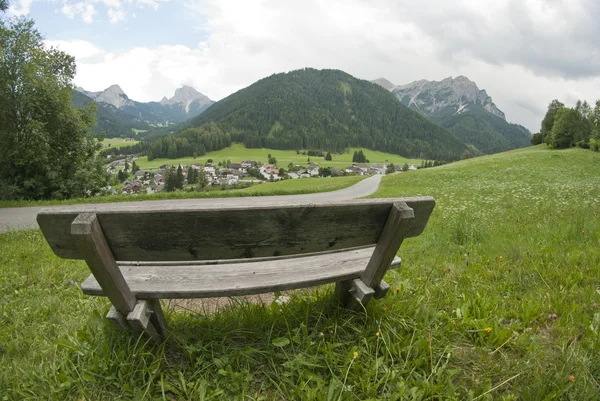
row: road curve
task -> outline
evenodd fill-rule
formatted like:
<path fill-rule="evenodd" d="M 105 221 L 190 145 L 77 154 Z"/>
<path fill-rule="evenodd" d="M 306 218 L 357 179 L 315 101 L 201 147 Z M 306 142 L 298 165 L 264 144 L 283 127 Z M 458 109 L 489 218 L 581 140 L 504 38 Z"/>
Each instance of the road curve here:
<path fill-rule="evenodd" d="M 354 185 L 347 188 L 335 191 L 310 194 L 269 196 L 187 199 L 159 200 L 122 202 L 118 203 L 121 207 L 135 209 L 146 206 L 175 205 L 203 205 L 210 207 L 233 205 L 246 205 L 261 204 L 281 201 L 292 202 L 322 202 L 355 199 L 370 195 L 376 192 L 382 177 L 381 175 L 375 175 L 361 181 Z M 13 229 L 18 230 L 34 229 L 38 227 L 36 220 L 36 216 L 41 209 L 47 209 L 60 208 L 65 206 L 41 206 L 39 207 L 0 208 L 0 233 Z M 116 203 L 100 203 L 98 204 L 90 204 L 68 205 L 69 209 L 94 210 L 98 211 L 106 207 L 114 206 Z"/>

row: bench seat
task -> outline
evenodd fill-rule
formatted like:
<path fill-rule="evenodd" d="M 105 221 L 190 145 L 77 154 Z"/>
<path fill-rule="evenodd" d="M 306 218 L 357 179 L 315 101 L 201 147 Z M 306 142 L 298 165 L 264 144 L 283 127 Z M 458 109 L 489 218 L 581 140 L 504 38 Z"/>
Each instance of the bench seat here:
<path fill-rule="evenodd" d="M 130 289 L 137 299 L 151 299 L 202 298 L 246 295 L 295 289 L 358 278 L 365 270 L 375 248 L 365 248 L 305 255 L 298 257 L 274 257 L 258 259 L 248 259 L 200 261 L 177 264 L 173 263 L 123 262 L 118 264 L 122 274 Z M 82 290 L 86 295 L 103 296 L 104 292 L 92 274 L 82 283 Z M 395 257 L 388 268 L 397 268 L 400 264 L 400 258 Z"/>

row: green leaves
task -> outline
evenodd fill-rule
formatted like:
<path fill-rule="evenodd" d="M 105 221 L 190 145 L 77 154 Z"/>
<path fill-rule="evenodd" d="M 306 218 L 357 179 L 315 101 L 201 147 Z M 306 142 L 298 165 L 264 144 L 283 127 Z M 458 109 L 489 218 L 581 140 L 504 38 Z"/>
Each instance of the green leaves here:
<path fill-rule="evenodd" d="M 56 49 L 45 47 L 40 33 L 35 29 L 33 20 L 18 18 L 4 22 L 0 27 L 0 114 L 0 199 L 13 199 L 17 198 L 32 199 L 65 198 L 83 195 L 86 190 L 96 191 L 106 183 L 106 177 L 96 156 L 98 145 L 94 139 L 90 128 L 95 122 L 95 105 L 74 109 L 71 103 L 71 84 L 75 71 L 75 62 L 73 57 Z"/>

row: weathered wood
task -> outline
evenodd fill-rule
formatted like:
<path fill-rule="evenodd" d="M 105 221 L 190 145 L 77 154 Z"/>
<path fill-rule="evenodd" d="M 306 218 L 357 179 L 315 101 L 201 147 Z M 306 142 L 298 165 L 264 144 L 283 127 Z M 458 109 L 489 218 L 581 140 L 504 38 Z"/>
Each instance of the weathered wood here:
<path fill-rule="evenodd" d="M 161 336 L 166 337 L 168 334 L 168 326 L 165 319 L 161 305 L 160 300 L 158 299 L 149 299 L 148 304 L 152 311 L 152 316 L 151 314 L 150 320 Z"/>
<path fill-rule="evenodd" d="M 259 206 L 175 206 L 171 207 L 157 206 L 145 207 L 141 210 L 127 205 L 107 205 L 94 208 L 115 259 L 121 261 L 173 261 L 227 259 L 291 255 L 349 248 L 377 243 L 393 203 L 406 202 L 415 212 L 415 218 L 405 236 L 416 236 L 424 229 L 435 202 L 429 197 L 389 199 L 370 199 L 331 203 L 304 204 L 294 203 L 266 203 Z M 42 210 L 38 215 L 37 220 L 50 246 L 57 255 L 66 258 L 80 259 L 84 257 L 69 235 L 69 224 L 83 208 L 79 207 L 63 207 Z"/>
<path fill-rule="evenodd" d="M 156 328 L 150 319 L 152 311 L 148 304 L 148 301 L 144 300 L 139 300 L 136 304 L 132 312 L 127 315 L 127 320 L 131 326 L 134 331 L 139 333 L 143 332 L 147 334 L 156 341 L 161 337 Z"/>
<path fill-rule="evenodd" d="M 373 298 L 375 291 L 371 288 L 366 285 L 360 278 L 358 278 L 350 281 L 350 288 L 349 290 L 350 296 L 346 305 L 346 308 L 352 310 L 357 310 L 361 307 L 361 303 L 364 307 Z"/>
<path fill-rule="evenodd" d="M 123 274 L 133 294 L 139 299 L 184 298 L 199 298 L 255 294 L 301 288 L 356 278 L 360 276 L 373 252 L 373 247 L 329 254 L 268 261 L 237 263 L 222 265 L 202 265 L 162 266 L 141 264 L 136 266 L 129 265 L 120 267 Z M 84 294 L 100 296 L 105 294 L 92 275 L 91 275 L 82 285 Z M 401 260 L 397 258 L 390 263 L 390 268 L 396 268 Z"/>
<path fill-rule="evenodd" d="M 126 317 L 116 310 L 114 306 L 111 306 L 110 310 L 109 311 L 106 316 L 107 320 L 116 328 L 122 330 L 126 330 L 130 328 L 130 327 L 126 319 Z"/>
<path fill-rule="evenodd" d="M 374 296 L 375 299 L 380 299 L 384 297 L 388 292 L 390 288 L 390 287 L 385 281 L 381 280 L 379 284 L 374 288 L 375 293 Z"/>
<path fill-rule="evenodd" d="M 372 256 L 365 270 L 361 276 L 361 280 L 369 287 L 374 288 L 380 283 L 387 271 L 387 268 L 396 255 L 401 244 L 408 233 L 415 215 L 413 209 L 408 206 L 405 202 L 395 202 L 392 207 L 387 220 Z"/>
<path fill-rule="evenodd" d="M 132 311 L 136 303 L 135 297 L 130 290 L 118 267 L 104 236 L 96 215 L 92 213 L 81 213 L 73 221 L 71 225 L 71 234 L 79 252 L 88 265 L 93 275 L 106 296 L 109 298 L 116 310 L 125 316 Z"/>

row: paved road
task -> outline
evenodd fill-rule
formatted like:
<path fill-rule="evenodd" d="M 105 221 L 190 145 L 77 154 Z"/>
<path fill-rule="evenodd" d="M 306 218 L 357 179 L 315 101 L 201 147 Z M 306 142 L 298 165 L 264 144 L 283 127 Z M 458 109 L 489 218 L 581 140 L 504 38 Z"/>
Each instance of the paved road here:
<path fill-rule="evenodd" d="M 262 204 L 281 201 L 298 202 L 322 202 L 360 198 L 374 193 L 378 188 L 382 175 L 374 175 L 350 187 L 336 191 L 311 194 L 271 196 L 251 197 L 188 199 L 120 202 L 119 207 L 135 209 L 146 206 L 177 205 L 202 205 L 210 207 L 233 205 L 243 205 Z M 0 208 L 0 233 L 12 229 L 24 230 L 38 227 L 36 220 L 37 213 L 43 208 L 59 208 L 65 206 L 47 206 L 43 207 Z M 115 203 L 103 203 L 99 204 L 91 204 L 69 205 L 69 209 L 94 210 L 98 211 L 115 205 Z"/>

